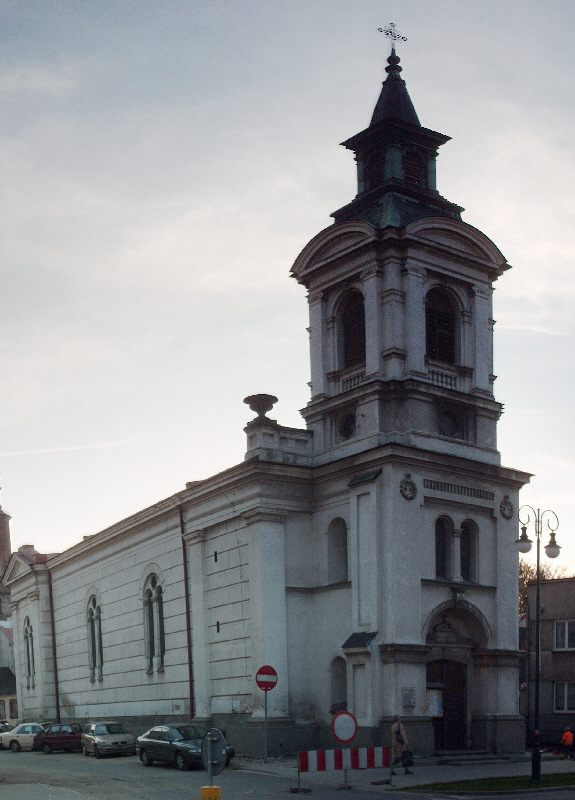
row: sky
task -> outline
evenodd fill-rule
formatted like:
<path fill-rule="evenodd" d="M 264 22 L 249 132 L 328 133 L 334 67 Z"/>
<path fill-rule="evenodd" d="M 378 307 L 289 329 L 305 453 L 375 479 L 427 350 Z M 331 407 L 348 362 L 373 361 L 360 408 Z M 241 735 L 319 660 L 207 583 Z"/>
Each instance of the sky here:
<path fill-rule="evenodd" d="M 573 99 L 575 4 L 570 0 L 221 0 L 3 0 L 0 6 L 0 366 L 0 504 L 11 515 L 12 549 L 31 543 L 42 552 L 56 552 L 184 488 L 186 482 L 204 478 L 244 460 L 246 424 L 253 415 L 242 399 L 260 391 L 280 398 L 271 415 L 282 425 L 304 427 L 300 412 L 310 398 L 306 292 L 288 274 L 299 252 L 357 192 L 353 156 L 338 144 L 368 126 L 383 79 L 390 44 L 378 29 L 393 21 L 408 40 L 397 46 L 408 90 L 423 126 L 452 136 L 437 160 L 440 194 L 465 208 L 463 219 L 491 237 L 513 267 L 497 281 L 494 295 L 496 399 L 505 406 L 497 438 L 503 465 L 535 474 L 520 500 L 559 515 L 560 565 L 575 574 L 575 442 L 573 416 L 575 348 L 575 106 Z"/>

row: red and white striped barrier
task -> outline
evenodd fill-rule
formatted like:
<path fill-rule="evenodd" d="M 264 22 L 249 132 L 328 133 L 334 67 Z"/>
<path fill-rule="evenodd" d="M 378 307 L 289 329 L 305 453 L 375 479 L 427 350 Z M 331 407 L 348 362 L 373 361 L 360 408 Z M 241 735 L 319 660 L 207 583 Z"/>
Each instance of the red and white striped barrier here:
<path fill-rule="evenodd" d="M 328 750 L 306 751 L 298 752 L 298 773 L 309 772 L 354 769 L 364 769 L 386 767 L 390 767 L 390 749 L 386 747 L 369 747 L 367 748 L 355 748 Z"/>

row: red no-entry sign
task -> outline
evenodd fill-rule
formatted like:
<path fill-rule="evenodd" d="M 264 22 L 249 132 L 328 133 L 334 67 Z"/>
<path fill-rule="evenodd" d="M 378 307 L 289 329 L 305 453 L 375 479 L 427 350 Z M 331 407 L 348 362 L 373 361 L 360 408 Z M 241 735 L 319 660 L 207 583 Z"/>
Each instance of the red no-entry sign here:
<path fill-rule="evenodd" d="M 356 719 L 353 714 L 346 711 L 343 711 L 338 713 L 333 717 L 331 725 L 333 736 L 341 743 L 346 744 L 352 741 L 356 736 L 358 727 Z"/>
<path fill-rule="evenodd" d="M 256 674 L 256 682 L 259 688 L 266 692 L 271 690 L 276 686 L 278 678 L 276 670 L 272 666 L 265 665 L 260 668 Z"/>

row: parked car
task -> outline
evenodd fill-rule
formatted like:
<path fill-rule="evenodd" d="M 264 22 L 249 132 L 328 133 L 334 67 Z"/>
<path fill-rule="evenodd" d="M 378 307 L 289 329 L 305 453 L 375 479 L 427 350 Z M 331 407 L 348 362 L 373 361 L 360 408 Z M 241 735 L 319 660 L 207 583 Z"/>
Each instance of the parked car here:
<path fill-rule="evenodd" d="M 136 754 L 136 742 L 131 732 L 120 723 L 113 721 L 93 721 L 83 725 L 83 731 L 81 737 L 81 747 L 85 757 L 92 753 L 97 759 L 103 756 L 121 754 L 132 755 Z"/>
<path fill-rule="evenodd" d="M 34 737 L 33 744 L 33 750 L 41 750 L 45 753 L 48 754 L 55 750 L 61 750 L 69 752 L 74 751 L 79 751 L 82 749 L 81 740 L 82 729 L 79 723 L 72 723 L 70 724 L 52 724 L 48 725 L 38 734 Z"/>
<path fill-rule="evenodd" d="M 0 721 L 0 734 L 6 732 L 11 731 L 14 727 L 7 722 L 6 721 L 2 721 L 1 723 Z"/>
<path fill-rule="evenodd" d="M 181 770 L 202 767 L 201 755 L 202 749 L 202 742 L 207 729 L 196 725 L 175 725 L 173 726 L 156 726 L 137 738 L 137 752 L 144 766 L 152 766 L 154 761 L 171 763 Z M 227 746 L 227 764 L 234 757 L 235 751 L 233 747 Z"/>
<path fill-rule="evenodd" d="M 27 722 L 19 725 L 9 731 L 0 734 L 0 748 L 9 748 L 14 752 L 18 752 L 23 749 L 33 749 L 33 741 L 35 736 L 42 731 L 42 725 L 38 723 L 31 723 Z"/>

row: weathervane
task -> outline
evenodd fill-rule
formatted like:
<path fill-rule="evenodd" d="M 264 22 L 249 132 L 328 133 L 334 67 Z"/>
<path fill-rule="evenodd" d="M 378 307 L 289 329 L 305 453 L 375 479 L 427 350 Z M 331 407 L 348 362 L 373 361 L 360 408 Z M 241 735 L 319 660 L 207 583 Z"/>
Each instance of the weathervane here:
<path fill-rule="evenodd" d="M 400 31 L 397 30 L 395 25 L 393 22 L 388 24 L 388 26 L 384 28 L 378 28 L 378 31 L 384 33 L 385 36 L 391 38 L 391 48 L 393 53 L 395 49 L 395 41 L 407 41 L 407 37 L 403 36 Z"/>

